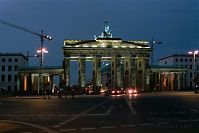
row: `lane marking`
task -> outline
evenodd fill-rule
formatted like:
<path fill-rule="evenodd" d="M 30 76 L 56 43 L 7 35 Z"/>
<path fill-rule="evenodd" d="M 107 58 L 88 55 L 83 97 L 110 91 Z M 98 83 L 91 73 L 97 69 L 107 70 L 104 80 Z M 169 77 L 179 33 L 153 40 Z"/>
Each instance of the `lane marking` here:
<path fill-rule="evenodd" d="M 133 108 L 132 103 L 130 100 L 129 102 L 125 96 L 125 101 L 126 101 L 131 111 L 132 116 L 133 115 L 136 115 L 137 113 L 135 109 Z"/>
<path fill-rule="evenodd" d="M 158 124 L 170 124 L 172 122 L 158 122 Z"/>
<path fill-rule="evenodd" d="M 175 112 L 178 114 L 185 114 L 185 112 Z"/>
<path fill-rule="evenodd" d="M 74 116 L 73 114 L 69 115 L 65 114 L 57 114 L 43 115 L 28 115 L 14 114 L 8 114 L 6 115 L 0 115 L 1 116 L 15 117 L 61 117 Z"/>
<path fill-rule="evenodd" d="M 57 128 L 61 126 L 62 125 L 54 125 L 53 128 Z"/>
<path fill-rule="evenodd" d="M 75 131 L 78 129 L 62 129 L 58 131 L 62 132 L 66 132 Z"/>
<path fill-rule="evenodd" d="M 27 115 L 13 114 L 8 115 L 0 114 L 0 116 L 15 117 L 68 117 L 68 116 L 72 117 L 77 116 L 73 114 L 69 115 L 61 114 L 47 115 Z M 101 116 L 110 115 L 108 114 L 85 114 L 83 115 L 81 116 Z"/>
<path fill-rule="evenodd" d="M 105 126 L 100 128 L 104 129 L 117 128 L 115 127 L 117 126 Z"/>
<path fill-rule="evenodd" d="M 130 125 L 123 125 L 119 127 L 133 127 L 137 125 L 132 125 L 134 124 Z"/>
<path fill-rule="evenodd" d="M 111 114 L 109 113 L 113 110 L 114 106 L 113 104 L 106 112 L 105 114 Z"/>
<path fill-rule="evenodd" d="M 160 113 L 162 112 L 158 113 L 142 113 L 140 114 L 147 115 L 169 115 L 182 114 L 186 114 L 186 112 L 172 112 L 174 113 L 170 112 L 166 112 Z M 199 111 L 194 110 L 196 111 L 191 110 L 193 111 L 188 113 L 191 114 L 199 114 Z"/>
<path fill-rule="evenodd" d="M 25 125 L 33 127 L 44 131 L 50 133 L 57 133 L 57 132 L 42 126 L 36 125 L 31 123 L 18 121 L 6 120 L 0 120 L 0 122 L 4 122 L 13 123 Z"/>
<path fill-rule="evenodd" d="M 141 123 L 143 124 L 139 124 L 139 126 L 152 126 L 154 124 L 150 123 Z"/>
<path fill-rule="evenodd" d="M 179 121 L 179 123 L 183 122 L 181 123 L 188 122 L 188 119 L 184 119 L 186 120 L 182 120 L 174 121 L 178 123 Z"/>
<path fill-rule="evenodd" d="M 85 115 L 81 115 L 84 116 L 106 116 L 110 114 L 83 114 Z"/>
<path fill-rule="evenodd" d="M 164 112 L 161 114 L 166 115 L 172 114 L 169 112 Z"/>
<path fill-rule="evenodd" d="M 182 105 L 181 107 L 185 109 L 188 108 L 186 106 Z"/>
<path fill-rule="evenodd" d="M 191 109 L 191 111 L 196 112 L 197 112 L 199 111 L 195 109 Z"/>
<path fill-rule="evenodd" d="M 93 128 L 92 127 L 88 128 L 81 128 L 81 130 L 95 130 L 97 128 Z"/>
<path fill-rule="evenodd" d="M 82 112 L 75 116 L 62 122 L 55 126 L 52 127 L 57 128 L 58 128 L 64 125 L 65 124 L 66 124 L 84 115 L 88 112 L 106 103 L 112 99 L 109 99 L 107 100 L 92 107 L 87 110 Z"/>
<path fill-rule="evenodd" d="M 194 119 L 191 121 L 196 122 L 198 122 L 199 120 L 199 119 Z"/>

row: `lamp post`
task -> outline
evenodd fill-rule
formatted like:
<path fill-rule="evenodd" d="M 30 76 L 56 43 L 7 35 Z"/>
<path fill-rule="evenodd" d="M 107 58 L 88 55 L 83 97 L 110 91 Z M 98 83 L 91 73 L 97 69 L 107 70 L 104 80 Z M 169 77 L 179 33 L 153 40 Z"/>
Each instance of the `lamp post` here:
<path fill-rule="evenodd" d="M 194 79 L 193 77 L 194 81 L 194 92 L 197 93 L 197 89 L 196 84 L 197 86 L 196 81 L 197 83 L 196 78 L 196 62 L 195 58 L 196 56 L 199 52 L 198 50 L 194 50 L 196 51 L 191 51 L 187 53 L 193 55 L 193 73 Z"/>
<path fill-rule="evenodd" d="M 44 61 L 43 63 L 44 58 L 43 60 L 44 56 L 44 53 L 48 53 L 49 52 L 45 49 L 47 48 L 41 47 L 38 51 L 37 49 L 37 53 L 41 54 L 40 55 L 40 67 L 39 80 L 38 94 L 38 96 L 41 88 L 42 90 L 42 96 L 43 94 L 43 65 Z"/>

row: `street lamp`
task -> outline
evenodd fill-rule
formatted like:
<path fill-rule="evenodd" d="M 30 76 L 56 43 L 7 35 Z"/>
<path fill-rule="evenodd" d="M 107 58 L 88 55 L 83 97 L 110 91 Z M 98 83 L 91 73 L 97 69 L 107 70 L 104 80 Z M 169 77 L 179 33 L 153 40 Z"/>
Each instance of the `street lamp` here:
<path fill-rule="evenodd" d="M 42 96 L 43 94 L 43 65 L 44 61 L 43 63 L 44 58 L 43 60 L 44 56 L 44 53 L 48 53 L 49 52 L 45 49 L 47 48 L 41 47 L 38 51 L 37 49 L 37 53 L 41 54 L 40 55 L 40 68 L 41 72 L 39 74 L 39 81 L 40 81 L 38 89 L 38 94 L 39 96 L 40 87 L 42 90 Z"/>
<path fill-rule="evenodd" d="M 187 53 L 193 55 L 193 69 L 194 83 L 194 92 L 197 93 L 197 89 L 196 84 L 197 86 L 196 81 L 196 65 L 195 61 L 196 63 L 195 57 L 199 52 L 198 50 L 194 50 L 196 51 L 191 51 Z"/>

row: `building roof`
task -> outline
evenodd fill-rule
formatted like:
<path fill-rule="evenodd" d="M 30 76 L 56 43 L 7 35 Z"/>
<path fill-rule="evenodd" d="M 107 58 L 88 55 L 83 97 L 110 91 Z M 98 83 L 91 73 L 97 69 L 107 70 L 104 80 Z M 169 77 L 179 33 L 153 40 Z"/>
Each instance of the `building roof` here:
<path fill-rule="evenodd" d="M 25 59 L 28 60 L 27 56 L 26 56 L 22 53 L 11 53 L 5 52 L 7 53 L 0 52 L 0 56 L 21 56 Z"/>
<path fill-rule="evenodd" d="M 64 69 L 63 70 L 63 66 L 44 66 L 41 71 L 41 67 L 39 66 L 23 66 L 18 68 L 18 73 L 22 74 L 31 73 L 48 73 L 55 74 L 59 74 L 63 73 Z"/>
<path fill-rule="evenodd" d="M 186 72 L 188 69 L 185 67 L 181 66 L 167 65 L 153 65 L 155 66 L 150 66 L 150 71 L 155 72 Z"/>
<path fill-rule="evenodd" d="M 123 40 L 120 38 L 105 38 L 97 37 L 96 41 L 97 40 Z"/>
<path fill-rule="evenodd" d="M 193 55 L 187 54 L 172 54 L 174 55 L 167 56 L 159 59 L 159 61 L 169 58 L 174 57 L 193 57 Z M 199 55 L 196 55 L 196 57 L 199 57 Z"/>
<path fill-rule="evenodd" d="M 95 40 L 64 40 L 64 45 L 65 47 L 69 46 L 70 47 L 74 46 L 74 47 L 79 45 L 80 46 L 84 47 L 82 46 L 86 45 L 87 47 L 91 45 L 101 46 L 101 43 L 103 43 L 103 46 L 105 41 L 105 45 L 109 45 L 108 46 L 112 45 L 129 46 L 136 46 L 140 47 L 139 46 L 144 48 L 149 47 L 149 42 L 145 41 L 137 40 L 131 41 L 123 40 L 120 38 L 98 38 Z"/>

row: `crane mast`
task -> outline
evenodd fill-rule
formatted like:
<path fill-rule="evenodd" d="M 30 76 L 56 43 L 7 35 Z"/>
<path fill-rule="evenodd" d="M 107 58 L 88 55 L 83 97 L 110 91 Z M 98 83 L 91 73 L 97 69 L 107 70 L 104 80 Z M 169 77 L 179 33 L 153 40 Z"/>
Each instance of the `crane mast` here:
<path fill-rule="evenodd" d="M 154 46 L 152 45 L 157 44 L 162 44 L 162 42 L 156 41 L 155 41 L 153 37 L 151 41 L 149 41 L 149 43 L 151 46 L 152 51 L 151 54 L 151 67 L 153 64 L 153 60 L 154 62 L 153 58 L 154 54 L 153 56 L 154 52 Z"/>

